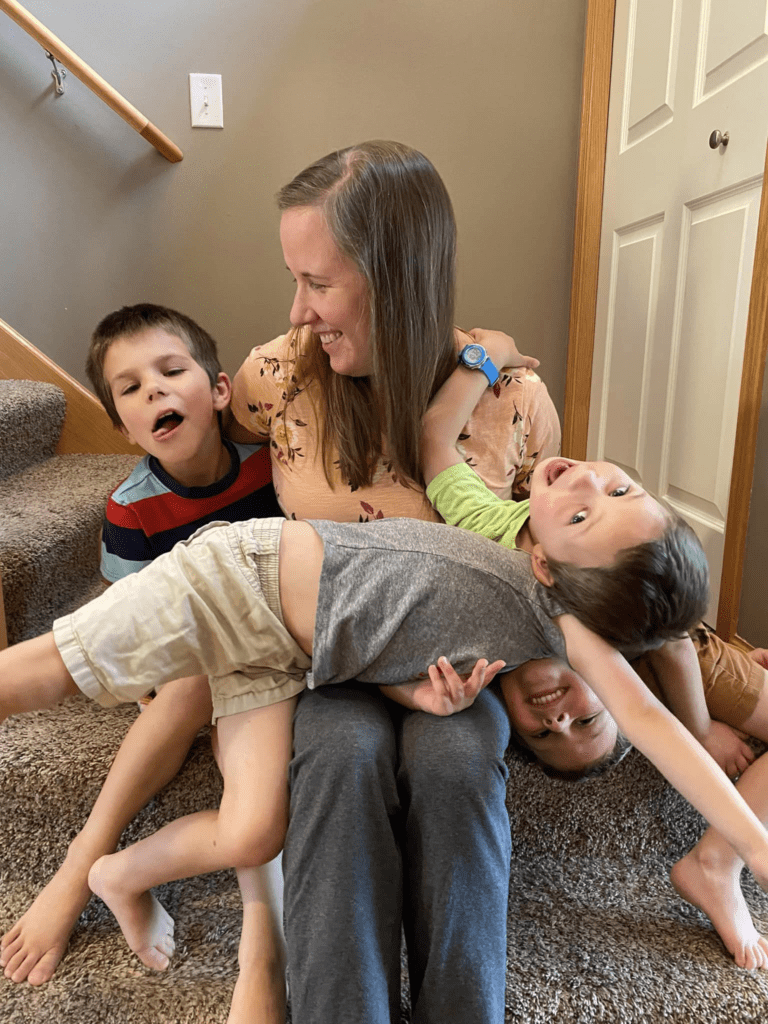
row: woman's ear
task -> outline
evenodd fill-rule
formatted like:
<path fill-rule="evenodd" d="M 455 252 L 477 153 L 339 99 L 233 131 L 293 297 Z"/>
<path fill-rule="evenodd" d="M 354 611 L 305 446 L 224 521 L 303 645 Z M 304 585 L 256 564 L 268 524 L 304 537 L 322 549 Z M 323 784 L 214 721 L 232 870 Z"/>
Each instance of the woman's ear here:
<path fill-rule="evenodd" d="M 537 580 L 544 586 L 551 587 L 554 582 L 553 578 L 549 570 L 547 560 L 540 544 L 535 544 L 531 556 L 532 569 Z"/>
<path fill-rule="evenodd" d="M 220 372 L 217 377 L 216 384 L 212 387 L 213 403 L 214 410 L 223 410 L 228 406 L 231 398 L 231 383 L 227 374 Z"/>

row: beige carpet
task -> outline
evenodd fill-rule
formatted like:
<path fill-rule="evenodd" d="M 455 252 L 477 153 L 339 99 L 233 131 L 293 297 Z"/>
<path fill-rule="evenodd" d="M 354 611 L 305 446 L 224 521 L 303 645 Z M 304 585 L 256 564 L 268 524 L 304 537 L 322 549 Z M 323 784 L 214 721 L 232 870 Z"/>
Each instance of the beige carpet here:
<path fill-rule="evenodd" d="M 609 776 L 576 786 L 552 781 L 516 759 L 511 760 L 510 808 L 513 842 L 506 1022 L 581 1024 L 744 1024 L 768 1021 L 768 972 L 755 976 L 736 968 L 701 915 L 678 899 L 667 880 L 668 867 L 699 835 L 702 822 L 638 754 L 632 754 Z M 94 899 L 78 925 L 67 956 L 52 983 L 37 989 L 0 980 L 1 1024 L 223 1024 L 235 978 L 240 908 L 233 874 L 223 873 L 167 886 L 159 895 L 177 921 L 178 952 L 168 973 L 153 976 L 130 954 L 105 907 Z M 121 737 L 135 713 L 131 707 L 105 712 L 77 697 L 55 711 L 20 717 L 0 727 L 0 836 L 0 925 L 4 930 L 22 912 L 64 856 L 67 843 L 83 821 Z M 174 816 L 217 803 L 220 786 L 206 740 L 200 737 L 183 772 L 162 797 L 149 806 L 124 838 L 129 842 Z M 763 929 L 768 931 L 768 899 L 746 878 L 750 902 Z"/>

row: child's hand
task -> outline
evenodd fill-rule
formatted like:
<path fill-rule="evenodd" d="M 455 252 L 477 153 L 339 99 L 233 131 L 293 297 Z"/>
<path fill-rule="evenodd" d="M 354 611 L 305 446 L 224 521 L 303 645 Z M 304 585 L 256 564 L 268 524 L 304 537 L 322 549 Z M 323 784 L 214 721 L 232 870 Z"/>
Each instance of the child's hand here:
<path fill-rule="evenodd" d="M 540 365 L 538 359 L 520 354 L 514 341 L 511 337 L 503 332 L 474 328 L 468 332 L 475 342 L 483 346 L 497 368 L 507 367 L 511 368 L 522 367 L 534 369 Z"/>
<path fill-rule="evenodd" d="M 758 648 L 749 652 L 748 657 L 757 663 L 763 668 L 768 669 L 768 650 L 760 648 Z"/>
<path fill-rule="evenodd" d="M 725 723 L 712 720 L 708 734 L 702 741 L 703 746 L 730 778 L 740 774 L 751 764 L 755 757 L 754 753 L 741 737 L 742 735 Z"/>
<path fill-rule="evenodd" d="M 496 661 L 491 664 L 485 659 L 479 659 L 470 675 L 465 677 L 459 676 L 445 657 L 439 659 L 437 665 L 429 665 L 429 679 L 415 685 L 412 695 L 417 707 L 434 715 L 447 716 L 469 707 L 482 689 L 490 683 L 496 675 L 506 664 L 502 661 Z"/>

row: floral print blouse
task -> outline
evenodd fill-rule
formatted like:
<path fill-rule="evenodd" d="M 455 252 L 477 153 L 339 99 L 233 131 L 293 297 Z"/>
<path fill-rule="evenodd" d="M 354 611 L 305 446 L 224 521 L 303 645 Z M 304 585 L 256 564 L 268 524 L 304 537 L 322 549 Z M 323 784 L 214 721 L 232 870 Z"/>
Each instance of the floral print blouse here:
<path fill-rule="evenodd" d="M 338 474 L 331 489 L 325 477 L 322 458 L 317 450 L 315 414 L 310 396 L 305 389 L 287 402 L 287 386 L 293 371 L 297 346 L 309 343 L 312 332 L 302 327 L 252 350 L 233 380 L 232 406 L 237 422 L 270 446 L 274 486 L 278 500 L 288 519 L 311 518 L 361 522 L 388 517 L 405 517 L 441 521 L 422 491 L 402 484 L 383 456 L 370 486 L 354 490 Z M 496 385 L 486 391 L 460 436 L 458 447 L 467 462 L 498 497 L 522 499 L 528 496 L 531 473 L 536 460 L 559 453 L 560 427 L 557 414 L 543 381 L 531 370 L 515 369 L 502 372 Z"/>

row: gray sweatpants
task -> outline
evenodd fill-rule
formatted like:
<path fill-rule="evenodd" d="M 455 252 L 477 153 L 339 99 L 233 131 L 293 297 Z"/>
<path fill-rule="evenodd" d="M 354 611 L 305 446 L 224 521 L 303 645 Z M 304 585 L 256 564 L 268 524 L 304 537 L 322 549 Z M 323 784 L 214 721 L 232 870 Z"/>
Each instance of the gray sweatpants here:
<path fill-rule="evenodd" d="M 502 757 L 509 738 L 508 720 L 498 691 L 492 685 L 468 709 L 447 719 L 404 710 L 369 687 L 340 685 L 304 692 L 299 699 L 294 731 L 294 757 L 290 765 L 291 803 L 289 828 L 284 850 L 285 908 L 293 1024 L 394 1024 L 399 1023 L 401 922 L 406 931 L 414 1024 L 504 1024 L 506 925 L 510 863 L 510 827 L 505 805 L 506 768 Z"/>

